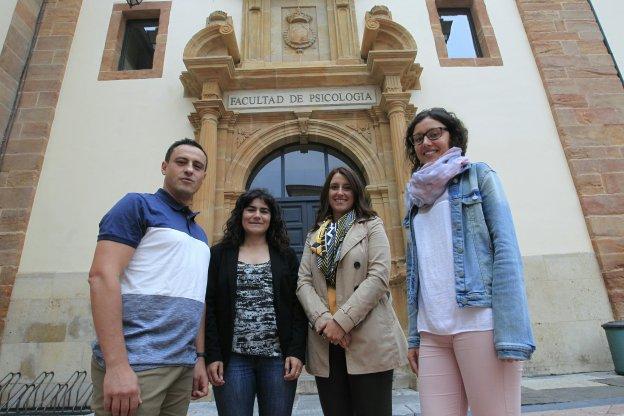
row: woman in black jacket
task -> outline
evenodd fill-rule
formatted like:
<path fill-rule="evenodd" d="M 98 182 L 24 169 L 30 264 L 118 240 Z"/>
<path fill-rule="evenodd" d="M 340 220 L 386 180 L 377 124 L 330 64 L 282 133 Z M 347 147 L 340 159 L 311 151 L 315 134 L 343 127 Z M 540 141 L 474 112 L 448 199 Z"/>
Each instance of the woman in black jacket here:
<path fill-rule="evenodd" d="M 248 191 L 239 197 L 225 227 L 224 237 L 211 251 L 206 302 L 205 350 L 209 381 L 213 386 L 219 416 L 235 416 L 252 415 L 255 395 L 257 395 L 260 415 L 281 416 L 291 415 L 297 381 L 302 369 L 305 353 L 307 320 L 296 296 L 296 289 L 299 264 L 294 251 L 290 248 L 285 226 L 278 205 L 272 196 L 263 190 L 256 189 Z"/>

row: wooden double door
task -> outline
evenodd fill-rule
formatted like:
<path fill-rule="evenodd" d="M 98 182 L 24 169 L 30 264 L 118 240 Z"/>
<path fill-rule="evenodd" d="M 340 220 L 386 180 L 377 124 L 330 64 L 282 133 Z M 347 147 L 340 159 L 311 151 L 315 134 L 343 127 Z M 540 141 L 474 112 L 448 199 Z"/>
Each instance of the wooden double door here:
<path fill-rule="evenodd" d="M 313 228 L 316 216 L 319 206 L 319 198 L 315 196 L 308 196 L 304 197 L 299 197 L 279 198 L 277 200 L 282 212 L 282 216 L 286 225 L 291 243 L 291 246 L 295 251 L 298 257 L 301 258 L 305 244 L 306 237 L 309 231 Z"/>

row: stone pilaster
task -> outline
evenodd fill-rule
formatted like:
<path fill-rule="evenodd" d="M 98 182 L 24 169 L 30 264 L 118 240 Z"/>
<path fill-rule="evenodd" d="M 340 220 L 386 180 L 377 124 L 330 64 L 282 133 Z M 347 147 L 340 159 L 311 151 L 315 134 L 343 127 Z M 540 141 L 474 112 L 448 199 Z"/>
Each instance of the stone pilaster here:
<path fill-rule="evenodd" d="M 386 79 L 390 78 L 389 82 L 386 82 L 384 88 L 386 92 L 382 93 L 382 101 L 381 105 L 387 115 L 390 126 L 390 139 L 392 148 L 394 167 L 394 172 L 399 200 L 403 201 L 404 188 L 407 178 L 407 172 L 405 164 L 405 155 L 403 143 L 406 129 L 406 112 L 411 94 L 408 92 L 400 92 L 400 84 L 398 76 L 387 76 Z M 399 207 L 401 219 L 405 214 L 405 209 L 404 204 L 400 203 Z M 398 87 L 392 87 L 392 81 L 398 82 Z"/>
<path fill-rule="evenodd" d="M 15 109 L 16 116 L 8 134 L 8 139 L 0 167 L 0 335 L 2 335 L 32 207 L 61 87 L 76 26 L 83 0 L 49 0 L 43 4 L 44 9 L 38 32 L 27 68 L 26 77 L 19 93 L 20 97 Z M 40 2 L 19 0 L 16 6 L 14 20 L 28 16 L 27 22 L 16 22 L 17 26 L 34 31 L 37 6 Z M 30 47 L 30 39 L 10 37 L 8 33 L 7 43 L 27 54 Z M 25 61 L 26 55 L 21 56 Z"/>
<path fill-rule="evenodd" d="M 209 101 L 198 101 L 194 103 L 201 117 L 201 130 L 199 136 L 199 142 L 204 149 L 207 155 L 207 167 L 206 176 L 202 185 L 196 194 L 194 198 L 193 208 L 201 213 L 198 217 L 198 222 L 204 229 L 211 242 L 213 241 L 215 233 L 215 217 L 217 170 L 218 140 L 218 127 L 219 119 L 223 113 L 223 103 L 219 100 L 213 100 Z"/>
<path fill-rule="evenodd" d="M 619 319 L 624 319 L 624 89 L 616 71 L 612 56 L 607 51 L 597 22 L 589 4 L 586 0 L 556 0 L 545 2 L 538 2 L 527 0 L 516 0 L 517 5 L 540 73 L 562 144 L 576 188 L 615 316 Z"/>

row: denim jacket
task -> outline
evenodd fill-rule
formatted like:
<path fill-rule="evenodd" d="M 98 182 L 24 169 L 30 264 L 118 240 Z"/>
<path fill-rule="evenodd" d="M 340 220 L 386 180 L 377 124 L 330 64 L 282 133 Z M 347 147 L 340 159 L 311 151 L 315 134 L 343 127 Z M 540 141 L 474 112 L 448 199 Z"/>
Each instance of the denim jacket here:
<path fill-rule="evenodd" d="M 493 314 L 494 342 L 498 357 L 522 360 L 528 360 L 535 348 L 528 312 L 521 257 L 516 237 L 510 209 L 498 177 L 486 163 L 472 163 L 470 167 L 449 182 L 448 188 L 451 211 L 452 241 L 456 296 L 458 307 L 491 307 Z M 408 337 L 409 348 L 419 348 L 420 338 L 417 328 L 419 277 L 415 238 L 415 233 L 421 230 L 413 230 L 413 219 L 419 209 L 414 205 L 405 219 L 404 225 L 409 228 L 410 233 L 406 256 L 408 291 L 408 312 L 409 316 Z"/>

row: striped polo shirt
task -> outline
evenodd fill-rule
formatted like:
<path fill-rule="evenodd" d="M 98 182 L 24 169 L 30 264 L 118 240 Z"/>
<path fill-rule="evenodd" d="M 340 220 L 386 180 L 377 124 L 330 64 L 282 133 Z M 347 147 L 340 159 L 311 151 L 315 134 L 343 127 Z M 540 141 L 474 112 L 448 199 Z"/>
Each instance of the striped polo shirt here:
<path fill-rule="evenodd" d="M 210 253 L 205 233 L 195 221 L 196 213 L 179 203 L 164 190 L 160 189 L 154 194 L 130 193 L 121 199 L 102 219 L 99 225 L 98 241 L 108 240 L 128 245 L 136 249 L 132 258 L 120 277 L 123 310 L 122 315 L 123 331 L 130 365 L 136 371 L 165 366 L 194 366 L 196 359 L 195 341 L 203 313 Z M 94 358 L 104 367 L 103 355 L 99 344 L 96 340 L 93 347 Z"/>

